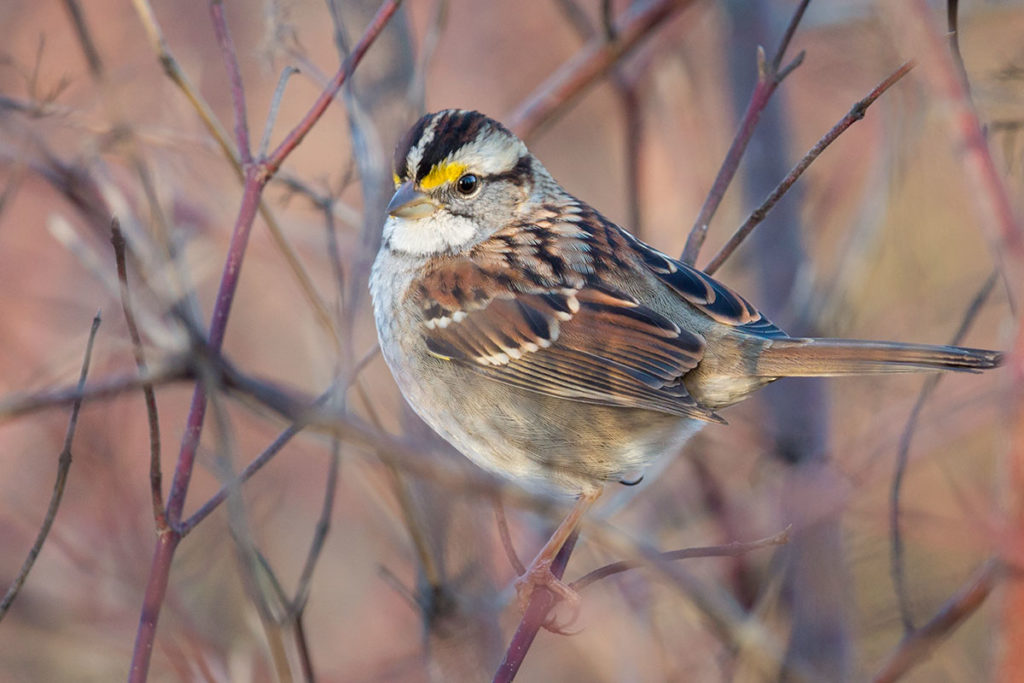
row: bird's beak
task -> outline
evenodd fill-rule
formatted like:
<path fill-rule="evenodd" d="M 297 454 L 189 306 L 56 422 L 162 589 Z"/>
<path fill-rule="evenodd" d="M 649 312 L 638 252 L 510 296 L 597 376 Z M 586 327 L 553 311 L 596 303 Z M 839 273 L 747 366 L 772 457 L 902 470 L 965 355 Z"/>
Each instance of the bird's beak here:
<path fill-rule="evenodd" d="M 387 213 L 391 216 L 409 219 L 418 219 L 427 217 L 433 214 L 439 207 L 429 196 L 415 189 L 412 181 L 407 181 L 400 185 L 391 199 L 387 207 Z"/>

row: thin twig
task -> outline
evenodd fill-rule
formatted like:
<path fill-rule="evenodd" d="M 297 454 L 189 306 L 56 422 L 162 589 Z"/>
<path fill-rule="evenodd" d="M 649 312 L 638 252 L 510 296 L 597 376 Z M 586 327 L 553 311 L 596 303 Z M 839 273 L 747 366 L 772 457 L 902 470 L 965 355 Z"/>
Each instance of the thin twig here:
<path fill-rule="evenodd" d="M 284 618 L 284 624 L 292 629 L 304 682 L 311 682 L 315 680 L 312 658 L 304 626 L 304 616 L 310 592 L 313 572 L 319 559 L 330 528 L 340 464 L 340 440 L 336 438 L 332 440 L 331 457 L 328 469 L 326 487 L 320 516 L 316 525 L 313 539 L 297 585 L 294 598 L 287 602 L 287 611 Z"/>
<path fill-rule="evenodd" d="M 407 602 L 410 608 L 417 613 L 421 612 L 422 608 L 415 594 L 403 584 L 401 580 L 394 572 L 384 565 L 378 565 L 378 575 L 388 586 L 392 588 L 397 595 Z"/>
<path fill-rule="evenodd" d="M 643 230 L 640 194 L 644 129 L 644 122 L 640 96 L 638 78 L 630 78 L 616 64 L 610 78 L 622 108 L 626 162 L 625 176 L 627 204 L 628 208 L 626 223 L 634 234 L 642 237 Z M 556 4 L 570 24 L 584 42 L 593 40 L 597 32 L 588 19 L 585 13 L 575 0 L 557 0 Z M 610 2 L 602 2 L 601 11 L 602 35 L 609 41 L 614 40 L 616 35 Z M 637 69 L 635 73 L 643 73 L 643 69 Z"/>
<path fill-rule="evenodd" d="M 408 533 L 425 580 L 432 591 L 442 591 L 444 582 L 443 569 L 433 553 L 421 517 L 417 512 L 413 498 L 405 476 L 401 469 L 393 463 L 382 460 L 391 477 L 392 489 L 400 508 L 403 523 Z M 380 431 L 384 430 L 383 424 L 360 376 L 354 374 L 350 380 L 366 411 L 372 425 Z"/>
<path fill-rule="evenodd" d="M 691 265 L 695 263 L 705 240 L 709 225 L 737 171 L 743 155 L 755 130 L 760 117 L 774 92 L 784 79 L 801 64 L 804 58 L 804 52 L 800 52 L 787 66 L 781 67 L 786 52 L 810 0 L 802 0 L 793 14 L 777 50 L 769 64 L 763 49 L 759 46 L 756 53 L 758 77 L 749 102 L 736 134 L 688 236 L 681 258 L 683 262 Z"/>
<path fill-rule="evenodd" d="M 995 586 L 999 577 L 1001 564 L 995 560 L 989 560 L 942 606 L 935 616 L 919 629 L 906 634 L 878 672 L 872 679 L 873 683 L 890 683 L 899 679 L 912 668 L 923 661 L 943 640 L 949 636 L 982 605 Z"/>
<path fill-rule="evenodd" d="M 1024 290 L 1024 227 L 1018 219 L 1007 183 L 994 162 L 977 113 L 963 77 L 926 2 L 915 0 L 892 5 L 902 13 L 908 30 L 902 35 L 920 45 L 922 70 L 937 101 L 941 104 L 949 130 L 948 139 L 962 170 L 965 195 L 972 200 L 979 227 L 1002 274 L 1011 300 Z M 1008 501 L 1005 507 L 1005 542 L 1009 551 L 1024 542 L 1024 383 L 1024 318 L 1018 317 L 1012 349 L 1007 356 L 1005 422 L 1008 426 L 1009 451 L 1004 461 L 1003 475 Z M 1000 638 L 1007 644 L 1016 644 L 1024 634 L 1024 585 L 1019 581 L 1008 582 L 1001 601 Z M 1010 645 L 1002 648 L 995 672 L 996 680 L 1015 681 L 1024 678 L 1024 657 L 1020 648 Z"/>
<path fill-rule="evenodd" d="M 167 527 L 162 489 L 161 450 L 161 441 L 157 406 L 153 384 L 144 384 L 142 388 L 146 408 L 150 442 L 150 484 L 153 513 L 158 533 L 164 531 Z M 127 275 L 126 250 L 126 242 L 116 217 L 111 224 L 112 242 L 120 287 L 122 307 L 130 337 L 135 361 L 140 374 L 144 376 L 148 371 L 142 340 L 131 304 Z"/>
<path fill-rule="evenodd" d="M 708 274 L 714 274 L 757 225 L 761 223 L 774 206 L 818 156 L 848 128 L 863 118 L 868 107 L 913 68 L 913 62 L 907 61 L 873 89 L 867 96 L 855 103 L 848 113 L 812 147 L 762 203 L 736 231 L 719 251 L 703 269 Z"/>
<path fill-rule="evenodd" d="M 891 572 L 905 634 L 909 634 L 915 629 L 906 581 L 903 540 L 900 529 L 900 510 L 899 506 L 901 489 L 906 470 L 911 442 L 916 430 L 919 418 L 925 403 L 934 391 L 944 375 L 936 372 L 927 378 L 916 400 L 900 438 L 894 475 L 890 492 L 890 510 Z M 970 303 L 956 332 L 950 341 L 949 345 L 959 345 L 970 329 L 999 279 L 999 271 L 994 271 L 984 283 Z"/>
<path fill-rule="evenodd" d="M 212 21 L 224 64 L 227 72 L 234 110 L 234 117 L 236 145 L 243 167 L 252 162 L 247 119 L 244 87 L 238 62 L 237 55 L 225 17 L 223 0 L 210 0 L 210 9 Z"/>
<path fill-rule="evenodd" d="M 811 0 L 802 0 L 794 12 L 772 60 L 771 69 L 777 73 L 780 80 L 784 78 L 787 73 L 799 65 L 799 57 L 791 61 L 790 64 L 783 68 L 782 63 L 785 57 L 786 52 L 809 4 Z"/>
<path fill-rule="evenodd" d="M 614 20 L 613 11 L 612 0 L 601 0 L 600 13 L 602 31 L 604 36 L 607 41 L 611 41 L 615 40 L 617 36 L 617 32 Z"/>
<path fill-rule="evenodd" d="M 72 458 L 71 446 L 76 429 L 83 399 L 79 397 L 73 404 L 62 448 L 58 458 L 57 474 L 47 511 L 42 524 L 21 568 L 0 602 L 0 621 L 4 618 L 17 596 L 36 560 L 55 520 L 65 489 Z M 78 385 L 80 391 L 84 387 L 90 363 L 94 343 L 101 321 L 100 313 L 98 311 L 92 322 L 81 369 Z"/>
<path fill-rule="evenodd" d="M 669 562 L 686 559 L 713 557 L 734 557 L 767 547 L 787 544 L 790 539 L 790 527 L 778 533 L 752 542 L 734 542 L 724 545 L 688 548 L 660 553 L 659 561 Z M 573 589 L 580 591 L 592 584 L 613 575 L 651 564 L 646 560 L 625 560 L 606 565 L 592 571 L 570 584 Z"/>
<path fill-rule="evenodd" d="M 407 100 L 414 110 L 421 110 L 425 105 L 426 78 L 428 70 L 440 41 L 447 23 L 449 0 L 435 0 L 430 14 L 431 18 L 422 39 L 420 49 L 416 59 L 414 72 L 409 84 Z"/>
<path fill-rule="evenodd" d="M 587 15 L 576 0 L 554 0 L 555 4 L 562 13 L 564 17 L 583 40 L 588 41 L 594 38 L 597 32 Z M 614 30 L 614 24 L 613 17 L 604 17 L 605 6 L 602 6 L 602 19 L 606 19 L 613 24 L 609 29 Z M 612 8 L 608 6 L 609 14 Z"/>
<path fill-rule="evenodd" d="M 266 161 L 264 171 L 268 177 L 273 175 L 284 160 L 305 137 L 322 115 L 337 93 L 361 61 L 366 52 L 383 30 L 401 4 L 403 0 L 385 0 L 382 4 L 359 40 L 342 64 L 329 84 L 324 90 L 301 121 L 291 130 Z"/>
<path fill-rule="evenodd" d="M 511 536 L 508 523 L 503 504 L 500 498 L 496 497 L 493 502 L 494 509 L 499 535 L 502 545 L 510 564 L 518 576 L 524 575 L 527 568 L 523 564 L 516 551 Z"/>
<path fill-rule="evenodd" d="M 947 0 L 947 24 L 950 52 L 965 89 L 968 96 L 970 96 L 970 85 L 965 65 L 962 56 L 959 39 L 958 0 Z"/>
<path fill-rule="evenodd" d="M 83 11 L 77 0 L 62 0 L 69 14 L 81 47 L 85 56 L 92 78 L 98 78 L 102 75 L 103 67 L 101 58 L 86 23 Z"/>
<path fill-rule="evenodd" d="M 641 175 L 643 168 L 643 147 L 645 128 L 638 82 L 618 72 L 613 80 L 622 108 L 623 121 L 626 149 L 626 170 L 627 220 L 631 231 L 639 236 L 643 236 L 643 216 L 640 192 L 642 184 Z"/>
<path fill-rule="evenodd" d="M 239 487 L 259 471 L 284 448 L 287 443 L 303 429 L 303 425 L 297 424 L 292 424 L 282 431 L 274 441 L 255 458 L 238 474 L 236 479 L 223 485 L 221 489 L 208 500 L 178 527 L 182 536 L 186 535 L 197 525 L 217 508 L 227 497 L 232 487 Z M 313 401 L 312 407 L 323 405 L 334 393 L 333 388 L 322 394 Z"/>
<path fill-rule="evenodd" d="M 341 250 L 338 239 L 333 210 L 333 197 L 327 195 L 320 207 L 323 212 L 327 252 L 327 258 L 334 278 L 335 290 L 337 299 L 338 317 L 341 318 L 345 308 L 345 299 L 344 294 L 346 289 L 345 272 Z"/>
<path fill-rule="evenodd" d="M 219 288 L 212 312 L 206 350 L 213 357 L 220 353 L 253 222 L 261 204 L 262 190 L 286 158 L 319 119 L 341 85 L 352 72 L 400 4 L 399 0 L 387 0 L 378 12 L 350 57 L 343 64 L 329 89 L 323 92 L 306 116 L 288 135 L 267 161 L 250 164 L 241 77 L 237 75 L 237 62 L 223 18 L 223 8 L 219 0 L 212 0 L 211 12 L 231 81 L 236 104 L 236 132 L 245 175 L 243 196 L 230 241 Z M 166 514 L 171 530 L 159 537 L 151 568 L 134 648 L 129 678 L 133 683 L 140 683 L 147 678 L 159 614 L 169 579 L 172 559 L 181 535 L 182 514 L 193 471 L 209 398 L 203 382 L 198 382 L 195 388 L 167 502 Z"/>
<path fill-rule="evenodd" d="M 1011 293 L 1024 291 L 1024 230 L 1017 218 L 1005 183 L 990 153 L 978 115 L 943 37 L 944 33 L 936 24 L 930 8 L 924 0 L 912 0 L 904 3 L 896 3 L 892 6 L 905 14 L 910 32 L 907 37 L 917 39 L 921 47 L 922 75 L 928 79 L 936 97 L 943 103 L 954 149 L 961 160 L 967 193 L 972 199 L 979 218 L 979 225 L 986 237 L 997 262 L 1002 265 Z"/>
<path fill-rule="evenodd" d="M 166 74 L 185 96 L 196 111 L 204 125 L 230 163 L 238 180 L 244 182 L 245 176 L 239 155 L 232 142 L 230 136 L 206 101 L 181 67 L 168 46 L 148 0 L 131 0 L 148 36 L 153 49 Z M 331 315 L 300 260 L 298 255 L 285 235 L 272 211 L 261 197 L 260 214 L 266 224 L 277 247 L 281 252 L 315 313 L 320 324 L 337 344 L 339 339 Z M 298 179 L 291 179 L 292 183 L 299 184 Z"/>
<path fill-rule="evenodd" d="M 747 654 L 746 660 L 759 676 L 755 680 L 777 679 L 780 665 L 785 661 L 785 650 L 776 633 L 745 610 L 730 592 L 718 586 L 711 586 L 697 579 L 686 567 L 686 563 L 667 561 L 662 559 L 660 550 L 609 525 L 594 526 L 594 542 L 603 544 L 623 556 L 641 558 L 681 593 L 705 618 L 712 631 L 730 648 L 742 646 Z M 821 680 L 810 673 L 802 662 L 797 661 L 787 665 L 787 680 L 797 683 Z"/>
<path fill-rule="evenodd" d="M 240 209 L 234 227 L 212 315 L 208 339 L 205 344 L 211 353 L 219 353 L 226 333 L 227 322 L 239 280 L 242 263 L 258 204 L 261 185 L 251 176 L 247 181 Z M 193 470 L 206 410 L 208 397 L 203 382 L 198 382 L 195 388 L 182 440 L 179 456 L 167 501 L 166 514 L 170 525 L 175 528 L 181 523 L 185 500 Z"/>
<path fill-rule="evenodd" d="M 566 108 L 582 93 L 601 78 L 620 60 L 677 12 L 693 4 L 692 0 L 653 0 L 627 12 L 615 26 L 615 40 L 609 41 L 602 36 L 593 39 L 537 88 L 514 110 L 503 118 L 507 126 L 521 137 L 528 137 Z"/>
<path fill-rule="evenodd" d="M 127 392 L 137 391 L 147 385 L 157 386 L 192 378 L 192 374 L 187 359 L 172 359 L 145 373 L 136 373 L 116 375 L 82 386 L 67 386 L 21 394 L 9 394 L 0 401 L 0 422 L 44 409 L 68 405 L 84 399 L 92 400 L 105 399 Z"/>
<path fill-rule="evenodd" d="M 204 385 L 212 418 L 216 426 L 215 464 L 222 480 L 230 482 L 226 504 L 228 524 L 240 570 L 243 585 L 258 614 L 278 682 L 289 683 L 293 680 L 281 625 L 286 611 L 286 597 L 272 568 L 254 540 L 240 486 L 232 470 L 235 448 L 234 432 L 224 404 L 220 376 L 213 364 L 205 360 L 200 366 L 200 380 Z"/>
<path fill-rule="evenodd" d="M 311 653 L 309 649 L 304 623 L 304 613 L 301 613 L 295 618 L 293 628 L 304 683 L 315 683 L 316 677 L 314 672 Z"/>
<path fill-rule="evenodd" d="M 265 158 L 268 151 L 271 135 L 278 115 L 280 106 L 287 83 L 290 77 L 299 72 L 295 66 L 287 65 L 283 71 L 275 88 L 272 98 L 257 157 L 261 159 Z"/>
<path fill-rule="evenodd" d="M 289 610 L 296 619 L 300 618 L 308 601 L 313 572 L 317 563 L 330 528 L 340 465 L 340 442 L 336 437 L 332 442 L 324 496 L 320 516 L 316 525 L 313 539 L 297 585 L 295 596 L 290 605 Z"/>

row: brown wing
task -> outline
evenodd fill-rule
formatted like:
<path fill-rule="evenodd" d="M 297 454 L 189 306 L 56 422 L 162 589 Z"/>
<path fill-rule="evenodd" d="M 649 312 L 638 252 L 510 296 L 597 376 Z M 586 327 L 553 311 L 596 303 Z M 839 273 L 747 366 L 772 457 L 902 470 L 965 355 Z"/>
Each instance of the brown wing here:
<path fill-rule="evenodd" d="M 433 356 L 463 365 L 488 378 L 537 393 L 589 403 L 649 409 L 704 420 L 721 421 L 687 394 L 681 378 L 697 365 L 704 352 L 704 340 L 625 294 L 611 289 L 586 276 L 588 248 L 573 243 L 573 231 L 541 225 L 497 236 L 467 257 L 446 259 L 425 274 L 413 296 L 423 312 L 422 337 Z M 569 261 L 547 258 L 557 248 L 560 254 L 572 253 Z"/>
<path fill-rule="evenodd" d="M 786 333 L 776 326 L 744 298 L 710 276 L 697 269 L 671 257 L 642 242 L 627 232 L 603 220 L 604 239 L 613 251 L 629 248 L 638 256 L 640 261 L 662 282 L 667 285 L 684 300 L 717 322 L 738 328 L 750 334 L 766 337 L 787 337 Z"/>

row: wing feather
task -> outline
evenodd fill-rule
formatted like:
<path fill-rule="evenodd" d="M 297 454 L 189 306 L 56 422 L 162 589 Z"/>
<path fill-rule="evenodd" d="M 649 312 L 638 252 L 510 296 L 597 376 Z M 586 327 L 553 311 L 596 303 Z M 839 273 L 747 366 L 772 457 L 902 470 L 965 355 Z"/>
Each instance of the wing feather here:
<path fill-rule="evenodd" d="M 427 349 L 438 358 L 461 364 L 490 379 L 549 396 L 597 404 L 641 408 L 712 421 L 720 419 L 691 398 L 682 383 L 682 376 L 697 365 L 703 353 L 704 341 L 628 295 L 600 286 L 542 288 L 520 283 L 520 292 L 466 303 L 466 308 L 451 309 L 450 292 L 461 290 L 447 277 L 435 281 L 428 277 L 421 280 L 421 290 L 428 295 L 436 287 L 444 287 L 449 297 L 439 309 L 428 303 L 421 306 L 427 316 L 421 330 Z"/>

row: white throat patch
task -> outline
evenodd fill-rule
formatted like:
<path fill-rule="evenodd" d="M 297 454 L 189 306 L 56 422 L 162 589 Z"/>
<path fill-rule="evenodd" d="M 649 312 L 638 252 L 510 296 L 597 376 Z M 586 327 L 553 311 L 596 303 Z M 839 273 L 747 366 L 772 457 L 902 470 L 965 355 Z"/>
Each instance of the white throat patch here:
<path fill-rule="evenodd" d="M 431 216 L 420 219 L 401 219 L 389 216 L 384 225 L 383 236 L 386 244 L 394 251 L 417 255 L 424 255 L 459 251 L 472 240 L 476 232 L 476 227 L 473 221 L 465 217 L 453 215 L 444 211 L 439 211 Z"/>

